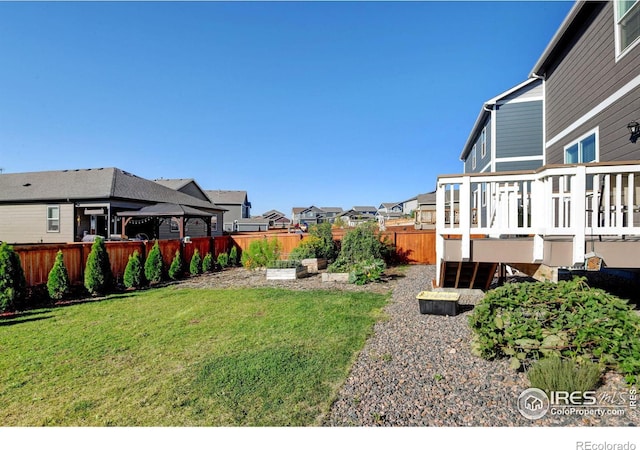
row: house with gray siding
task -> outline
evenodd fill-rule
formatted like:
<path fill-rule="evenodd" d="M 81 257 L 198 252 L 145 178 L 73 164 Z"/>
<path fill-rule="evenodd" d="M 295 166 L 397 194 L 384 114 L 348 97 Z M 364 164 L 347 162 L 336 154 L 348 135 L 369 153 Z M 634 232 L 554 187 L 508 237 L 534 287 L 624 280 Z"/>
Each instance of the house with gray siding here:
<path fill-rule="evenodd" d="M 531 78 L 484 103 L 460 155 L 464 173 L 495 172 L 538 168 L 544 164 L 543 137 L 543 83 L 541 79 Z"/>
<path fill-rule="evenodd" d="M 205 192 L 211 202 L 227 210 L 224 216 L 224 224 L 222 224 L 222 230 L 225 232 L 241 231 L 238 224 L 246 219 L 250 219 L 251 204 L 248 199 L 247 191 L 237 190 L 206 190 Z"/>
<path fill-rule="evenodd" d="M 504 108 L 487 107 L 487 114 L 495 111 L 498 123 L 487 128 L 499 134 L 495 147 L 495 161 L 481 161 L 476 153 L 476 168 L 463 174 L 438 177 L 436 195 L 436 222 L 437 284 L 446 287 L 484 287 L 499 263 L 515 267 L 539 279 L 557 280 L 559 270 L 640 269 L 640 165 L 640 143 L 629 132 L 640 120 L 640 26 L 640 1 L 616 2 L 577 1 L 530 72 L 530 87 L 542 83 L 543 101 L 542 153 L 537 158 L 542 165 L 512 173 L 515 166 L 499 162 L 524 162 L 520 160 L 501 160 L 499 111 Z M 458 215 L 459 221 L 445 221 L 445 211 Z M 478 143 L 474 133 L 465 149 Z M 486 121 L 480 121 L 473 131 L 484 129 Z M 466 163 L 471 159 L 464 153 Z"/>
<path fill-rule="evenodd" d="M 87 169 L 0 174 L 0 240 L 12 243 L 67 243 L 81 240 L 85 235 L 99 235 L 107 238 L 127 236 L 132 237 L 142 232 L 150 238 L 180 238 L 186 235 L 197 237 L 221 234 L 211 230 L 211 221 L 222 220 L 224 209 L 210 202 L 116 168 Z"/>

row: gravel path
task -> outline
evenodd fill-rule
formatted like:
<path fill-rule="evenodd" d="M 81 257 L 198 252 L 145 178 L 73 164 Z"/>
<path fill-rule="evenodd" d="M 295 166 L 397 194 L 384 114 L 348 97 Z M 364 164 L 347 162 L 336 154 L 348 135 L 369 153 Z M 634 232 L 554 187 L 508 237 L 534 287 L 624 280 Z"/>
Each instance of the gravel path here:
<path fill-rule="evenodd" d="M 640 414 L 638 410 L 625 409 L 625 416 L 612 416 L 548 415 L 541 419 L 531 420 L 524 417 L 517 411 L 517 399 L 521 392 L 529 386 L 525 375 L 511 370 L 506 361 L 486 361 L 471 354 L 468 345 L 472 335 L 467 320 L 472 306 L 482 299 L 482 295 L 463 294 L 460 303 L 466 311 L 453 317 L 420 314 L 416 294 L 423 290 L 428 290 L 429 281 L 435 277 L 435 266 L 411 266 L 404 278 L 400 278 L 394 288 L 391 302 L 386 308 L 388 320 L 379 322 L 375 327 L 375 332 L 364 347 L 332 408 L 326 425 L 337 426 L 543 426 L 555 425 L 572 426 L 595 425 L 619 426 L 640 425 Z M 598 394 L 613 392 L 620 394 L 629 393 L 619 375 L 608 375 Z"/>
<path fill-rule="evenodd" d="M 318 274 L 294 281 L 267 281 L 264 272 L 233 269 L 202 276 L 179 283 L 180 287 L 202 288 L 219 287 L 251 287 L 268 286 L 292 289 L 327 289 L 360 290 L 375 292 L 393 292 L 391 300 L 385 309 L 387 319 L 376 323 L 373 334 L 358 357 L 325 422 L 327 426 L 581 426 L 597 425 L 616 426 L 640 425 L 640 411 L 626 408 L 623 416 L 549 415 L 535 421 L 525 418 L 517 410 L 517 398 L 529 385 L 525 375 L 509 369 L 507 361 L 486 361 L 471 354 L 469 347 L 471 332 L 467 322 L 474 305 L 481 300 L 482 294 L 465 293 L 461 297 L 460 304 L 463 312 L 453 317 L 420 314 L 416 296 L 419 291 L 429 290 L 430 282 L 435 276 L 435 266 L 411 266 L 403 271 L 390 273 L 385 282 L 360 286 L 338 283 L 323 283 Z M 604 384 L 598 391 L 598 398 L 603 394 L 628 395 L 628 388 L 618 374 L 607 374 Z"/>

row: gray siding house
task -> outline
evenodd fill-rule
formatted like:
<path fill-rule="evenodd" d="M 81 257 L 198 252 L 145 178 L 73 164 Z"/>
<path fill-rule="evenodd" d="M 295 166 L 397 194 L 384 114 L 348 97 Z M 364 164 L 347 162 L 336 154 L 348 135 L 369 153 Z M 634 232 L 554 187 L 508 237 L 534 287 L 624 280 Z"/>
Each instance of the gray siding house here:
<path fill-rule="evenodd" d="M 460 156 L 460 160 L 464 162 L 464 173 L 492 172 L 528 169 L 536 169 L 544 164 L 543 139 L 543 82 L 539 79 L 531 78 L 484 103 Z"/>
<path fill-rule="evenodd" d="M 251 204 L 248 200 L 248 196 L 246 191 L 227 190 L 206 190 L 205 192 L 211 202 L 227 210 L 224 216 L 224 222 L 221 229 L 226 232 L 242 231 L 239 226 L 239 222 L 245 222 L 244 219 L 250 219 Z"/>
<path fill-rule="evenodd" d="M 0 174 L 0 240 L 12 243 L 66 243 L 80 240 L 86 235 L 100 235 L 106 237 L 127 235 L 134 236 L 138 233 L 144 233 L 151 238 L 181 238 L 185 233 L 193 237 L 207 236 L 209 221 L 216 219 L 222 220 L 224 209 L 212 203 L 116 168 L 90 169 Z"/>

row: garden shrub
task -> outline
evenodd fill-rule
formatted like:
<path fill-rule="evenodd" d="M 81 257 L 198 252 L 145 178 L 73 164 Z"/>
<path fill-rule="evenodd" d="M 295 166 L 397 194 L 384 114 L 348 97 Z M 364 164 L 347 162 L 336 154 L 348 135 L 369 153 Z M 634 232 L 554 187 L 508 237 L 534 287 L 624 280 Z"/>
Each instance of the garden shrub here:
<path fill-rule="evenodd" d="M 514 370 L 548 356 L 556 355 L 564 359 L 574 359 L 579 363 L 586 361 L 596 361 L 606 368 L 615 369 L 623 373 L 628 383 L 637 382 L 640 371 L 640 316 L 623 300 L 600 289 L 590 288 L 584 278 L 575 278 L 570 281 L 561 281 L 557 283 L 510 283 L 489 292 L 475 308 L 468 321 L 474 333 L 472 341 L 472 353 L 487 359 L 509 357 Z"/>
<path fill-rule="evenodd" d="M 310 236 L 318 238 L 320 241 L 315 247 L 315 253 L 317 258 L 324 258 L 330 261 L 336 260 L 337 252 L 337 247 L 333 238 L 332 227 L 331 223 L 327 222 L 311 226 L 309 232 Z"/>
<path fill-rule="evenodd" d="M 0 312 L 19 307 L 26 297 L 26 282 L 21 262 L 17 253 L 5 242 L 0 243 Z"/>
<path fill-rule="evenodd" d="M 111 286 L 113 278 L 109 258 L 103 238 L 97 237 L 93 243 L 87 261 L 84 276 L 84 286 L 90 294 L 94 296 L 100 294 L 106 293 Z"/>
<path fill-rule="evenodd" d="M 230 266 L 234 267 L 238 265 L 238 251 L 236 246 L 234 245 L 233 244 L 229 253 L 229 262 Z"/>
<path fill-rule="evenodd" d="M 156 241 L 148 255 L 144 265 L 144 271 L 146 279 L 151 283 L 158 283 L 162 281 L 163 273 L 163 260 L 161 251 L 159 247 L 159 243 Z"/>
<path fill-rule="evenodd" d="M 318 237 L 310 235 L 301 241 L 298 246 L 293 249 L 289 256 L 289 259 L 294 260 L 300 260 L 310 258 L 319 258 L 320 249 L 323 243 L 321 239 Z"/>
<path fill-rule="evenodd" d="M 226 253 L 220 253 L 217 258 L 217 263 L 222 269 L 226 268 L 229 264 L 229 255 Z"/>
<path fill-rule="evenodd" d="M 132 255 L 129 256 L 128 262 L 125 268 L 124 279 L 123 279 L 125 287 L 130 288 L 138 288 L 144 285 L 145 281 L 143 268 L 142 259 L 138 251 L 139 250 L 135 250 Z"/>
<path fill-rule="evenodd" d="M 67 269 L 64 263 L 63 253 L 60 249 L 56 255 L 54 264 L 48 275 L 47 286 L 48 293 L 51 299 L 58 300 L 63 299 L 65 295 L 69 293 L 70 287 L 70 282 Z"/>
<path fill-rule="evenodd" d="M 171 264 L 168 272 L 169 278 L 173 280 L 179 280 L 182 276 L 183 270 L 183 264 L 181 254 L 179 250 L 176 250 L 174 257 Z"/>
<path fill-rule="evenodd" d="M 601 371 L 598 364 L 588 361 L 578 362 L 574 360 L 562 359 L 558 355 L 553 355 L 535 362 L 527 372 L 527 376 L 530 382 L 531 387 L 537 388 L 545 391 L 548 395 L 551 391 L 578 392 L 592 391 L 598 384 L 601 377 Z"/>
<path fill-rule="evenodd" d="M 250 243 L 248 249 L 242 252 L 242 263 L 245 268 L 250 269 L 262 268 L 266 267 L 270 264 L 279 259 L 281 246 L 277 238 L 272 238 L 270 241 L 265 238 L 259 240 L 255 240 Z"/>
<path fill-rule="evenodd" d="M 202 273 L 202 259 L 201 257 L 198 249 L 195 249 L 190 262 L 190 273 L 193 275 L 198 275 Z"/>
<path fill-rule="evenodd" d="M 380 259 L 368 259 L 352 265 L 349 275 L 349 282 L 358 285 L 363 285 L 367 283 L 380 281 L 386 267 L 384 260 Z"/>
<path fill-rule="evenodd" d="M 214 269 L 213 256 L 211 252 L 208 252 L 203 259 L 202 264 L 202 268 L 204 273 L 212 272 Z"/>

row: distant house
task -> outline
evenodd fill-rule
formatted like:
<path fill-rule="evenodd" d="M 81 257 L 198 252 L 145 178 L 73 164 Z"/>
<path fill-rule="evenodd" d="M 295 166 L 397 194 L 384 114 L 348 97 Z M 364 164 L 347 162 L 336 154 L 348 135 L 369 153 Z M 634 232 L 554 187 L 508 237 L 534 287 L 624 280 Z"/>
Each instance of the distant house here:
<path fill-rule="evenodd" d="M 292 218 L 291 222 L 293 226 L 307 225 L 311 225 L 321 223 L 324 216 L 324 211 L 320 208 L 313 206 L 308 207 L 296 207 L 292 208 Z"/>
<path fill-rule="evenodd" d="M 427 193 L 421 194 L 417 196 L 417 203 L 418 205 L 415 211 L 415 229 L 436 229 L 436 191 Z M 453 224 L 458 223 L 459 219 L 459 213 L 457 209 L 459 198 L 458 191 L 453 191 L 453 202 L 456 207 L 454 210 Z M 444 213 L 445 221 L 446 224 L 450 224 L 451 218 L 450 210 L 447 206 Z"/>
<path fill-rule="evenodd" d="M 267 231 L 269 228 L 269 219 L 259 216 L 256 217 L 239 219 L 237 219 L 236 225 L 236 231 L 240 232 L 263 231 Z"/>
<path fill-rule="evenodd" d="M 350 227 L 354 227 L 361 223 L 375 221 L 376 219 L 377 208 L 369 206 L 357 206 L 350 209 L 351 210 L 344 211 L 336 217 L 339 218 L 344 222 Z"/>
<path fill-rule="evenodd" d="M 237 225 L 245 219 L 250 219 L 250 214 L 251 204 L 248 200 L 248 196 L 246 191 L 227 190 L 206 190 L 205 193 L 209 197 L 210 201 L 226 209 L 227 211 L 224 216 L 223 231 L 227 232 L 240 231 Z"/>
<path fill-rule="evenodd" d="M 284 214 L 279 211 L 275 210 L 271 210 L 262 214 L 261 218 L 262 217 L 268 220 L 269 228 L 288 228 L 291 222 L 291 220 L 287 218 Z"/>
<path fill-rule="evenodd" d="M 402 202 L 403 212 L 404 215 L 408 217 L 413 215 L 416 210 L 417 210 L 418 206 L 418 200 L 417 196 L 416 196 Z"/>
<path fill-rule="evenodd" d="M 12 243 L 65 243 L 81 240 L 85 235 L 118 236 L 134 236 L 140 232 L 151 238 L 180 238 L 186 235 L 196 237 L 220 234 L 211 227 L 212 222 L 222 221 L 224 209 L 211 202 L 137 176 L 117 168 L 99 168 L 95 169 L 71 170 L 0 174 L 0 240 Z"/>
<path fill-rule="evenodd" d="M 531 78 L 484 103 L 460 156 L 460 160 L 464 162 L 464 173 L 488 172 L 536 169 L 544 164 L 543 137 L 543 84 L 541 79 Z"/>
<path fill-rule="evenodd" d="M 401 201 L 397 203 L 382 203 L 378 208 L 376 215 L 384 217 L 385 219 L 398 218 L 403 217 L 403 205 Z"/>

